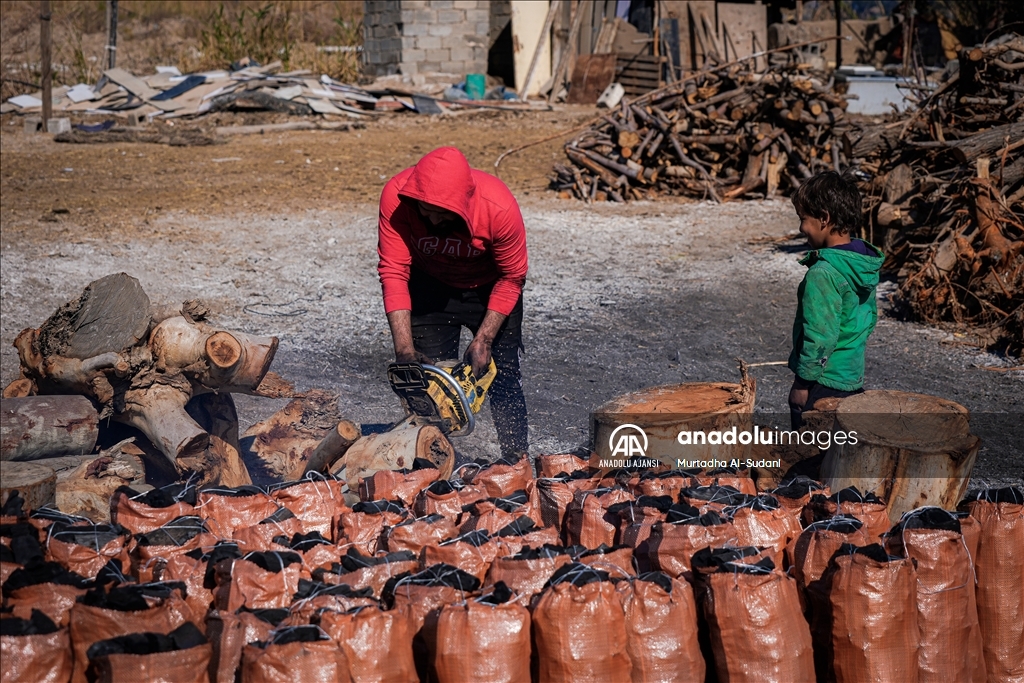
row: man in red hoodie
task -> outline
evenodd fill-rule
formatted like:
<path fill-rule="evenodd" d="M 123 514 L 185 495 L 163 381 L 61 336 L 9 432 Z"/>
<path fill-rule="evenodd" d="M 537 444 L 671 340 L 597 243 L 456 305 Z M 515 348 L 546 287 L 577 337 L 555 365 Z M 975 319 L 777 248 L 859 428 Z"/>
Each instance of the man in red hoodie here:
<path fill-rule="evenodd" d="M 525 229 L 517 202 L 508 187 L 493 175 L 470 168 L 460 150 L 447 146 L 426 154 L 415 166 L 399 173 L 384 186 L 380 202 L 378 255 L 384 305 L 392 335 L 396 357 L 399 362 L 457 359 L 462 326 L 468 328 L 474 336 L 463 356 L 479 377 L 493 355 L 498 374 L 490 390 L 490 402 L 503 458 L 527 451 L 527 414 L 520 373 L 522 294 L 528 267 Z"/>

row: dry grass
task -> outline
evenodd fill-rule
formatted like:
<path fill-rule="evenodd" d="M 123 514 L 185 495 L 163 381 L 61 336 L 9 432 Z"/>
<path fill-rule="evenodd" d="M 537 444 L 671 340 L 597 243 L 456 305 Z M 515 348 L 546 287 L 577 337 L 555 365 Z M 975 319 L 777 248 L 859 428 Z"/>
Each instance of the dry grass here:
<path fill-rule="evenodd" d="M 238 0 L 223 2 L 200 0 L 120 0 L 119 5 L 117 65 L 138 74 L 152 73 L 156 64 L 176 64 L 183 72 L 227 67 L 233 61 L 248 56 L 264 64 L 279 58 L 288 69 L 307 69 L 352 83 L 359 76 L 357 52 L 320 52 L 317 47 L 327 45 L 360 45 L 361 41 L 362 2 L 349 1 L 283 0 L 275 2 Z M 96 82 L 105 67 L 105 3 L 100 0 L 55 0 L 51 3 L 53 37 L 52 60 L 55 83 Z M 33 0 L 3 1 L 0 28 L 0 95 L 4 100 L 12 95 L 39 90 L 39 3 Z"/>

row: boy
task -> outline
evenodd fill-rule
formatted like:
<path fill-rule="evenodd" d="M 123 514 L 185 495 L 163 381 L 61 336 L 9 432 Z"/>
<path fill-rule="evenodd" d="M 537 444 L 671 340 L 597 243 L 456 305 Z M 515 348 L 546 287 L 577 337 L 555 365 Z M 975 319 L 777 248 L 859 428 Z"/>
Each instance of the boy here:
<path fill-rule="evenodd" d="M 793 349 L 787 365 L 796 375 L 789 397 L 792 428 L 797 429 L 803 424 L 802 411 L 811 410 L 817 400 L 827 397 L 844 397 L 863 391 L 866 342 L 877 321 L 876 292 L 883 255 L 877 247 L 850 236 L 860 225 L 862 211 L 861 196 L 855 184 L 831 170 L 804 181 L 791 199 L 801 223 L 799 231 L 806 239 L 812 251 L 799 262 L 809 268 L 798 290 L 798 304 L 793 332 Z"/>

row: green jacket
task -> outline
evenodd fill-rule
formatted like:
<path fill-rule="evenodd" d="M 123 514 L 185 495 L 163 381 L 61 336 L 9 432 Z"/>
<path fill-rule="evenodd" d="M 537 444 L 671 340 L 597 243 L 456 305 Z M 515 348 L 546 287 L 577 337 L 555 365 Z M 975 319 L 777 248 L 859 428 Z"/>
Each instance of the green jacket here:
<path fill-rule="evenodd" d="M 793 349 L 788 362 L 789 368 L 803 380 L 816 382 L 833 389 L 847 391 L 859 390 L 864 384 L 864 362 L 866 343 L 877 322 L 876 292 L 883 255 L 879 248 L 867 244 L 877 255 L 864 255 L 852 251 L 832 248 L 811 251 L 800 263 L 809 268 L 798 290 L 798 304 L 793 331 Z"/>

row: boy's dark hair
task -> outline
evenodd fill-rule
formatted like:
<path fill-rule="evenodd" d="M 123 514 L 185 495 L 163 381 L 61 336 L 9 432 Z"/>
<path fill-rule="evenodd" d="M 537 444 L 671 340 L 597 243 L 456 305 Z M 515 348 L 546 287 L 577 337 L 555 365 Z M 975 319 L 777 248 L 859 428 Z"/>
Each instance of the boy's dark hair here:
<path fill-rule="evenodd" d="M 834 171 L 827 171 L 814 176 L 802 183 L 792 197 L 792 203 L 799 216 L 807 216 L 824 221 L 828 219 L 833 225 L 831 233 L 852 234 L 860 228 L 862 217 L 862 201 L 861 196 L 852 176 L 842 175 Z"/>

